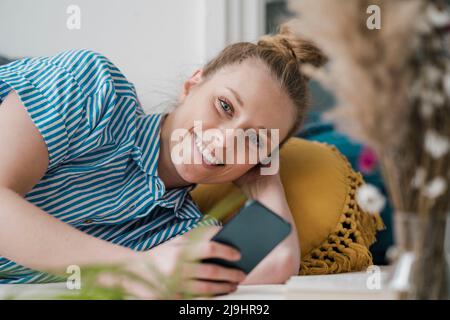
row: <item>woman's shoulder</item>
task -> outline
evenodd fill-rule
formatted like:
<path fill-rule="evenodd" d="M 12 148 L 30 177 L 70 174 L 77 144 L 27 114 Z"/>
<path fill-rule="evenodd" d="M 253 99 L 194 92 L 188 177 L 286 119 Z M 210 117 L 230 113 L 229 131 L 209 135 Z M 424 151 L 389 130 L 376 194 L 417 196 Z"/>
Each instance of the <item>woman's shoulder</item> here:
<path fill-rule="evenodd" d="M 141 108 L 133 86 L 113 63 L 103 55 L 91 50 L 68 50 L 52 56 L 42 57 L 25 58 L 4 66 L 0 67 L 0 103 L 12 89 L 16 91 L 47 145 L 50 164 L 49 168 L 53 168 L 66 161 L 70 161 L 90 152 L 96 152 L 98 147 L 108 144 L 130 144 L 134 137 L 136 117 L 140 112 Z"/>
<path fill-rule="evenodd" d="M 97 67 L 108 67 L 117 68 L 106 56 L 99 52 L 89 49 L 71 49 L 64 51 L 60 52 L 50 57 L 49 56 L 49 61 L 57 65 L 65 67 L 74 67 L 93 64 Z"/>
<path fill-rule="evenodd" d="M 99 91 L 103 89 L 105 83 L 112 84 L 116 94 L 129 96 L 137 99 L 134 86 L 114 63 L 105 55 L 99 52 L 89 49 L 73 49 L 64 51 L 49 58 L 49 63 L 53 64 L 63 69 L 72 76 L 86 93 L 91 94 Z"/>

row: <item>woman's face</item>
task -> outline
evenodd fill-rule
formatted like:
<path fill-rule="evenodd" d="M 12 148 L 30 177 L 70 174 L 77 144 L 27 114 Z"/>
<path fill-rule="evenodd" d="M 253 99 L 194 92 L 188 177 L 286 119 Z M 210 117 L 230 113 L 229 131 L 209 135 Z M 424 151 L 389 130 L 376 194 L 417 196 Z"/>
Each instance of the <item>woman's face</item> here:
<path fill-rule="evenodd" d="M 178 107 L 166 117 L 165 125 L 169 132 L 177 133 L 165 138 L 172 141 L 166 143 L 170 148 L 172 163 L 178 175 L 185 181 L 191 183 L 220 183 L 232 181 L 243 175 L 257 163 L 271 153 L 286 136 L 294 123 L 295 111 L 293 104 L 274 79 L 263 62 L 254 59 L 225 67 L 214 74 L 206 80 L 202 76 L 201 70 L 197 71 L 184 85 Z M 262 128 L 267 128 L 266 134 Z"/>

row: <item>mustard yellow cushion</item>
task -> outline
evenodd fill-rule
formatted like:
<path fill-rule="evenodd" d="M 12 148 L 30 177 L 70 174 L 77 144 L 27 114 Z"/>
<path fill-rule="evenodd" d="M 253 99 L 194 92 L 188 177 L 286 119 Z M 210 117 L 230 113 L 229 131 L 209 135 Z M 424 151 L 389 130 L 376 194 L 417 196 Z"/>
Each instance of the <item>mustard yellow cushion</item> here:
<path fill-rule="evenodd" d="M 280 173 L 289 206 L 295 221 L 300 242 L 302 259 L 299 274 L 326 274 L 362 270 L 372 264 L 372 257 L 368 248 L 375 240 L 375 233 L 383 228 L 383 223 L 379 215 L 374 215 L 363 212 L 354 199 L 357 187 L 363 183 L 361 174 L 354 172 L 347 160 L 335 147 L 322 143 L 309 141 L 297 138 L 292 138 L 280 149 Z M 231 183 L 211 185 L 199 185 L 191 192 L 192 196 L 204 213 L 217 215 L 217 211 L 222 211 L 228 218 L 238 210 L 244 203 L 246 199 L 238 188 Z"/>

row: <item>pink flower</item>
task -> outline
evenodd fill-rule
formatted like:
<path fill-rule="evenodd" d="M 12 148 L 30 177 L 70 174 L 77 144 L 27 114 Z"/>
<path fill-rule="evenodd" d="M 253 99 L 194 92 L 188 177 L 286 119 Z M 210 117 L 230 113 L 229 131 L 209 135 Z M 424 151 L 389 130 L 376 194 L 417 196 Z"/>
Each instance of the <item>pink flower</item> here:
<path fill-rule="evenodd" d="M 367 147 L 363 147 L 358 159 L 358 168 L 361 172 L 365 174 L 369 174 L 373 172 L 378 164 L 377 157 L 374 151 L 371 149 Z"/>

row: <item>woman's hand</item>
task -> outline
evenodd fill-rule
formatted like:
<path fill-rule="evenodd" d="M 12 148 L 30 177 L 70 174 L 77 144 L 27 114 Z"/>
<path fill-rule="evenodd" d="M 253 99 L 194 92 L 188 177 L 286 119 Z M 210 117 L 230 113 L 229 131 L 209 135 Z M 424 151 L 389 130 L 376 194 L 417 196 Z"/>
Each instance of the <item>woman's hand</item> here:
<path fill-rule="evenodd" d="M 168 298 L 179 298 L 186 295 L 195 296 L 207 296 L 230 293 L 236 290 L 238 284 L 244 280 L 246 276 L 242 271 L 213 264 L 201 263 L 200 260 L 210 258 L 219 258 L 231 261 L 236 261 L 240 259 L 239 251 L 231 247 L 210 240 L 221 228 L 209 226 L 197 228 L 180 236 L 174 238 L 150 250 L 140 253 L 143 263 L 135 262 L 129 265 L 128 269 L 164 291 L 159 280 L 151 274 L 152 270 L 148 265 L 149 263 L 168 279 L 178 277 L 179 285 L 174 296 Z M 156 290 L 152 290 L 137 281 L 123 280 L 117 283 L 118 279 L 109 278 L 110 285 L 120 285 L 133 296 L 142 299 L 155 299 L 162 298 Z"/>
<path fill-rule="evenodd" d="M 233 182 L 246 194 L 247 197 L 258 201 L 279 215 L 290 223 L 292 227 L 292 233 L 284 240 L 267 256 L 256 267 L 246 278 L 242 284 L 260 284 L 283 283 L 293 275 L 298 274 L 300 263 L 300 249 L 296 226 L 295 222 L 289 208 L 286 198 L 283 185 L 278 171 L 275 175 L 261 175 L 261 165 L 257 165 Z"/>
<path fill-rule="evenodd" d="M 261 169 L 265 165 L 256 165 L 251 169 L 243 175 L 237 179 L 232 182 L 241 189 L 248 198 L 260 200 L 262 198 L 264 198 L 263 194 L 269 189 L 276 189 L 283 190 L 280 176 L 278 172 L 272 175 L 261 175 Z"/>

